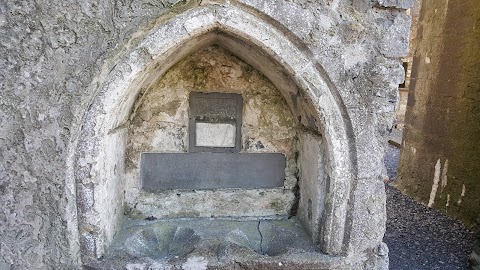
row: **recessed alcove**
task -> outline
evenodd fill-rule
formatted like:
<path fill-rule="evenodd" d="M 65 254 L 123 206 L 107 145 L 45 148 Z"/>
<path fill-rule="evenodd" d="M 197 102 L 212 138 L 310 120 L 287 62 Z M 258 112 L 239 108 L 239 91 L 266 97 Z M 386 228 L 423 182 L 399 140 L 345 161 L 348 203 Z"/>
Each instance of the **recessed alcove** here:
<path fill-rule="evenodd" d="M 170 230 L 195 231 L 195 225 L 207 222 L 243 222 L 261 225 L 272 221 L 288 236 L 290 232 L 306 236 L 309 244 L 292 252 L 298 255 L 307 250 L 314 253 L 312 262 L 333 260 L 327 254 L 337 255 L 346 249 L 344 237 L 349 224 L 345 222 L 346 208 L 352 175 L 349 145 L 341 112 L 322 74 L 304 53 L 280 33 L 273 33 L 271 28 L 263 28 L 261 21 L 257 21 L 251 33 L 236 23 L 203 21 L 202 15 L 194 12 L 191 16 L 199 20 L 197 26 L 176 26 L 176 19 L 168 22 L 138 44 L 139 48 L 122 58 L 106 76 L 106 80 L 87 110 L 77 144 L 73 149 L 71 172 L 75 180 L 80 254 L 87 261 L 109 255 L 109 248 L 120 245 L 118 239 L 125 236 L 125 230 L 143 235 L 155 242 L 163 231 L 141 227 L 187 220 L 192 224 L 168 229 L 164 237 L 175 239 Z M 146 189 L 141 186 L 141 155 L 149 153 L 188 154 L 191 130 L 189 130 L 190 98 L 192 93 L 241 95 L 242 101 L 241 122 L 234 139 L 227 144 L 193 140 L 202 149 L 199 154 L 209 153 L 204 147 L 230 147 L 239 140 L 238 155 L 276 154 L 284 157 L 284 178 L 281 183 L 265 187 L 254 183 L 244 187 L 226 187 Z M 255 256 L 291 256 L 290 252 L 258 252 L 254 250 Z M 164 40 L 161 36 L 170 27 L 178 27 L 179 35 Z M 235 13 L 223 13 L 242 21 L 246 18 Z M 220 14 L 206 10 L 210 17 Z M 253 17 L 243 23 L 256 22 Z M 207 135 L 209 130 L 199 130 Z M 293 238 L 287 238 L 283 241 L 290 242 Z M 262 231 L 258 227 L 254 235 Z"/>
<path fill-rule="evenodd" d="M 123 192 L 122 205 L 125 217 L 120 220 L 151 220 L 146 224 L 140 222 L 138 227 L 132 225 L 135 221 L 130 221 L 127 235 L 134 234 L 140 237 L 125 239 L 125 227 L 116 229 L 113 249 L 107 253 L 111 258 L 115 258 L 127 249 L 129 256 L 154 256 L 152 250 L 141 248 L 135 252 L 135 246 L 150 246 L 149 241 L 167 241 L 167 245 L 182 245 L 174 239 L 185 237 L 167 233 L 180 230 L 189 230 L 189 238 L 199 240 L 183 242 L 191 253 L 197 243 L 204 243 L 195 228 L 206 222 L 218 230 L 226 230 L 226 235 L 235 230 L 229 221 L 238 225 L 238 229 L 246 226 L 276 223 L 281 227 L 290 226 L 276 236 L 276 250 L 287 250 L 289 246 L 302 246 L 297 252 L 319 252 L 318 244 L 325 197 L 325 186 L 327 178 L 321 134 L 306 127 L 300 122 L 301 116 L 294 114 L 282 94 L 267 77 L 223 47 L 215 44 L 199 49 L 178 62 L 139 93 L 127 122 L 122 128 L 123 151 L 124 165 L 117 166 L 124 168 L 122 186 L 118 186 Z M 203 146 L 199 150 L 192 147 L 191 138 L 198 125 L 189 125 L 192 112 L 192 98 L 200 95 L 237 94 L 241 103 L 238 143 L 238 154 L 252 154 L 241 160 L 235 159 L 233 167 L 240 166 L 250 159 L 267 166 L 263 167 L 248 165 L 241 167 L 245 172 L 238 172 L 238 181 L 251 182 L 250 186 L 243 188 L 213 188 L 209 185 L 202 186 L 196 183 L 178 188 L 161 188 L 161 181 L 178 181 L 175 179 L 161 179 L 164 175 L 150 181 L 155 182 L 156 189 L 142 187 L 141 181 L 142 169 L 141 162 L 148 154 L 163 153 L 184 153 L 195 152 L 210 153 L 201 157 L 208 161 L 216 158 L 209 156 L 222 149 L 217 146 L 211 148 Z M 267 153 L 281 155 L 283 159 L 281 183 L 274 187 L 262 187 L 265 175 L 261 173 L 254 174 L 257 179 L 241 179 L 251 170 L 273 171 L 278 170 L 263 162 Z M 269 245 L 265 244 L 265 250 L 247 245 L 242 247 L 264 256 L 279 256 L 286 252 L 266 252 Z M 193 163 L 200 164 L 193 173 L 206 174 L 205 162 L 194 159 Z M 261 232 L 260 228 L 242 233 L 249 241 Z M 164 224 L 172 221 L 184 225 L 164 230 Z M 167 250 L 157 247 L 159 256 L 166 256 Z M 186 255 L 182 248 L 177 247 L 178 253 L 174 256 Z M 226 145 L 225 149 L 235 149 L 235 139 L 232 146 Z M 172 159 L 161 166 L 172 166 Z M 223 158 L 237 154 L 225 152 Z M 206 235 L 207 239 L 212 239 L 212 235 Z M 299 236 L 288 238 L 291 234 Z"/>
<path fill-rule="evenodd" d="M 222 47 L 214 45 L 200 50 L 182 60 L 154 82 L 139 95 L 130 118 L 126 151 L 125 186 L 125 204 L 127 215 L 132 218 L 154 217 L 159 218 L 226 217 L 259 217 L 296 215 L 300 193 L 295 194 L 294 189 L 298 184 L 299 176 L 309 177 L 309 170 L 324 174 L 321 145 L 321 135 L 306 131 L 294 116 L 282 95 L 264 75 Z M 193 92 L 237 94 L 242 97 L 243 106 L 241 124 L 237 127 L 241 130 L 240 153 L 279 153 L 285 156 L 284 175 L 281 185 L 275 188 L 256 188 L 254 183 L 250 188 L 234 189 L 187 187 L 177 190 L 160 190 L 156 192 L 148 192 L 142 189 L 139 183 L 140 175 L 140 157 L 142 153 L 190 153 L 189 139 L 193 134 L 194 125 L 189 126 L 189 98 Z M 305 151 L 315 151 L 310 160 L 299 166 Z M 300 153 L 299 144 L 307 143 L 310 149 L 305 149 Z M 207 174 L 206 168 L 198 167 L 196 174 Z M 244 181 L 261 182 L 265 179 L 246 179 Z M 267 172 L 276 168 L 256 168 Z M 236 161 L 238 167 L 243 162 L 247 162 L 248 158 L 242 161 Z M 242 172 L 239 172 L 238 181 L 242 181 Z M 326 175 L 316 175 L 323 180 Z M 202 152 L 213 152 L 206 148 Z M 204 159 L 215 158 L 206 155 Z M 247 171 L 255 167 L 243 168 Z M 234 154 L 226 153 L 226 157 Z M 306 139 L 312 136 L 316 139 Z"/>

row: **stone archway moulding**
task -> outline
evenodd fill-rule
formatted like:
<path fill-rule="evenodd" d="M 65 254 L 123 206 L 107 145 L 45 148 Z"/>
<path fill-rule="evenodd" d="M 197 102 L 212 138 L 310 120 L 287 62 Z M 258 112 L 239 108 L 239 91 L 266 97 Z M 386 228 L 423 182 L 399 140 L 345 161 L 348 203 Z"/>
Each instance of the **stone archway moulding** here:
<path fill-rule="evenodd" d="M 316 64 L 303 49 L 298 47 L 281 31 L 270 23 L 249 11 L 233 5 L 206 5 L 191 9 L 162 23 L 146 34 L 140 42 L 116 62 L 115 66 L 104 74 L 101 80 L 92 85 L 96 91 L 91 103 L 80 122 L 75 124 L 82 128 L 77 138 L 70 143 L 70 152 L 68 161 L 67 194 L 69 219 L 68 226 L 72 256 L 80 258 L 80 253 L 84 253 L 93 248 L 93 256 L 103 252 L 100 246 L 106 241 L 99 238 L 108 238 L 102 230 L 102 226 L 95 227 L 95 202 L 102 191 L 95 188 L 106 166 L 103 161 L 106 157 L 102 148 L 107 136 L 124 123 L 129 114 L 142 85 L 151 80 L 152 70 L 157 69 L 153 77 L 158 77 L 177 61 L 202 46 L 212 43 L 215 39 L 201 38 L 214 31 L 234 36 L 250 44 L 254 45 L 280 64 L 303 93 L 313 104 L 320 123 L 319 127 L 326 141 L 328 162 L 327 164 L 330 177 L 329 190 L 324 216 L 321 244 L 323 251 L 329 254 L 339 254 L 346 250 L 344 236 L 349 229 L 346 222 L 348 201 L 350 196 L 350 189 L 355 178 L 352 152 L 350 148 L 352 138 L 348 137 L 350 124 L 342 114 L 343 104 L 334 97 L 333 89 L 327 77 L 316 68 Z"/>

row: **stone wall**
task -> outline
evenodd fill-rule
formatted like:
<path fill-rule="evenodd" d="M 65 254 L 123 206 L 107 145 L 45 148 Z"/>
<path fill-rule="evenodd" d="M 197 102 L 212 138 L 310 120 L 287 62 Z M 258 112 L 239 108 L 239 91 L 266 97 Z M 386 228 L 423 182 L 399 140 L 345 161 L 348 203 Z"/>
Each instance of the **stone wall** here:
<path fill-rule="evenodd" d="M 95 90 L 91 85 L 97 81 L 103 67 L 125 48 L 136 32 L 147 27 L 157 17 L 168 13 L 174 7 L 185 6 L 178 1 L 119 1 L 89 0 L 85 1 L 1 1 L 0 6 L 0 200 L 2 206 L 0 210 L 0 255 L 0 269 L 33 269 L 60 268 L 78 264 L 78 244 L 68 241 L 69 229 L 74 231 L 77 225 L 70 222 L 76 219 L 76 209 L 67 208 L 67 194 L 76 194 L 75 189 L 66 185 L 66 161 L 69 155 L 67 145 L 78 133 L 78 128 L 73 124 L 77 118 L 81 118 L 85 109 L 90 103 Z"/>
<path fill-rule="evenodd" d="M 480 80 L 478 71 L 480 66 L 480 29 L 479 25 L 480 3 L 476 1 L 431 1 L 424 1 L 414 50 L 414 58 L 411 78 L 403 148 L 401 155 L 398 181 L 394 184 L 402 191 L 427 205 L 441 210 L 450 215 L 462 220 L 471 227 L 478 227 L 480 220 L 480 165 Z"/>
<path fill-rule="evenodd" d="M 128 74 L 142 74 L 136 69 L 158 60 L 163 44 L 187 35 L 186 31 L 202 31 L 195 26 L 209 23 L 204 21 L 184 21 L 180 33 L 170 32 L 164 36 L 148 36 L 169 22 L 181 23 L 184 13 L 207 12 L 207 18 L 217 20 L 209 26 L 235 28 L 235 24 L 255 21 L 257 28 L 249 25 L 252 37 L 261 31 L 283 42 L 271 44 L 259 37 L 255 41 L 270 45 L 263 51 L 286 62 L 280 62 L 293 69 L 284 71 L 292 80 L 282 80 L 282 73 L 274 73 L 275 63 L 261 71 L 262 66 L 255 66 L 274 82 L 295 83 L 310 91 L 293 97 L 296 102 L 286 100 L 291 107 L 305 99 L 313 102 L 316 111 L 325 112 L 317 117 L 302 117 L 301 122 L 307 127 L 320 129 L 325 136 L 326 170 L 330 175 L 325 202 L 325 215 L 331 217 L 324 222 L 322 234 L 325 251 L 330 254 L 345 254 L 344 263 L 355 269 L 385 268 L 386 250 L 382 242 L 385 218 L 382 158 L 387 134 L 392 125 L 397 97 L 397 87 L 404 75 L 400 60 L 407 52 L 410 17 L 405 13 L 412 1 L 376 0 L 271 1 L 212 1 L 138 0 L 116 1 L 111 0 L 61 1 L 0 1 L 0 191 L 0 269 L 58 269 L 79 267 L 82 258 L 101 253 L 114 233 L 123 214 L 122 208 L 121 169 L 115 170 L 115 162 L 124 160 L 115 142 L 123 142 L 125 133 L 112 130 L 109 122 L 101 127 L 102 120 L 110 108 L 101 105 L 118 97 L 115 91 L 106 92 L 118 82 L 133 80 Z M 252 63 L 263 54 L 242 54 Z M 106 149 L 97 147 L 107 139 L 113 139 Z M 136 99 L 134 95 L 124 98 L 126 103 Z M 118 119 L 130 111 L 118 111 Z M 115 154 L 115 159 L 108 159 L 109 153 Z"/>
<path fill-rule="evenodd" d="M 415 52 L 414 47 L 417 36 L 419 19 L 420 19 L 420 13 L 422 5 L 422 0 L 415 0 L 413 7 L 408 10 L 408 12 L 412 19 L 410 31 L 410 40 L 408 56 L 403 59 L 403 64 L 405 71 L 405 81 L 399 87 L 399 99 L 398 103 L 395 123 L 396 133 L 403 134 L 403 129 L 405 122 L 405 116 L 407 107 L 408 95 L 410 84 L 411 75 L 414 52 Z M 400 145 L 401 142 L 401 136 L 393 140 Z M 395 135 L 395 133 L 391 135 Z"/>

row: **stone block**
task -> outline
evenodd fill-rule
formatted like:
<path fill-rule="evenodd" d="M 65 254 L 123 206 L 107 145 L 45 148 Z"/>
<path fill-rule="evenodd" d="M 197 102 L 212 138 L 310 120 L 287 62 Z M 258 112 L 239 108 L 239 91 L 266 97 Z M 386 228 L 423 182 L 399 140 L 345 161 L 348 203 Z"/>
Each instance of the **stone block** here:
<path fill-rule="evenodd" d="M 285 156 L 278 153 L 143 153 L 141 159 L 140 178 L 143 189 L 152 192 L 173 189 L 187 189 L 191 190 L 204 189 L 233 188 L 262 188 L 283 187 L 285 175 Z"/>
<path fill-rule="evenodd" d="M 377 3 L 381 6 L 385 7 L 389 7 L 401 9 L 408 9 L 414 6 L 414 0 L 377 0 Z"/>

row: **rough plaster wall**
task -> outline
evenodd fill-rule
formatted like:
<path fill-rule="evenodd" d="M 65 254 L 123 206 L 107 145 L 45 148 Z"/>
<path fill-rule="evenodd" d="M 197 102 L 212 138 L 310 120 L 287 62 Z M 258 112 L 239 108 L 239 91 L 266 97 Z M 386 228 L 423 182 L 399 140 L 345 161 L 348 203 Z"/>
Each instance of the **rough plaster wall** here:
<path fill-rule="evenodd" d="M 423 1 L 420 23 L 416 42 L 412 74 L 408 103 L 404 144 L 400 162 L 399 177 L 396 183 L 400 190 L 426 204 L 441 210 L 464 221 L 469 225 L 477 228 L 480 223 L 480 165 L 480 77 L 478 72 L 480 64 L 480 32 L 479 28 L 480 12 L 480 3 L 476 1 L 451 1 Z"/>
<path fill-rule="evenodd" d="M 0 269 L 57 269 L 76 263 L 75 258 L 69 254 L 70 245 L 67 240 L 66 229 L 68 221 L 75 213 L 67 212 L 65 193 L 65 175 L 66 145 L 77 127 L 71 125 L 76 117 L 81 117 L 92 96 L 92 91 L 88 87 L 108 58 L 123 48 L 128 39 L 150 20 L 165 12 L 168 2 L 148 1 L 61 1 L 0 1 L 0 202 Z"/>
<path fill-rule="evenodd" d="M 292 190 L 297 182 L 296 146 L 298 125 L 283 97 L 267 78 L 252 67 L 234 56 L 228 51 L 218 46 L 210 46 L 188 57 L 173 67 L 139 97 L 129 125 L 129 140 L 127 146 L 127 170 L 126 205 L 129 215 L 137 216 L 151 215 L 160 218 L 165 217 L 204 216 L 243 216 L 288 215 L 295 199 Z M 202 92 L 218 92 L 243 94 L 242 143 L 241 152 L 277 152 L 284 153 L 287 161 L 284 188 L 245 190 L 185 191 L 168 191 L 151 194 L 139 190 L 139 162 L 141 152 L 188 152 L 188 96 L 191 91 Z M 232 195 L 239 198 L 232 201 Z M 242 199 L 242 194 L 250 199 Z M 149 203 L 153 199 L 156 203 Z M 198 204 L 199 200 L 205 203 Z"/>
<path fill-rule="evenodd" d="M 0 1 L 0 96 L 0 201 L 3 206 L 0 210 L 0 268 L 27 269 L 69 268 L 76 263 L 77 254 L 69 254 L 69 250 L 75 252 L 77 243 L 67 241 L 66 228 L 75 229 L 69 222 L 75 215 L 74 209 L 66 209 L 65 193 L 75 193 L 74 188 L 65 186 L 66 143 L 78 136 L 78 127 L 71 123 L 79 123 L 94 94 L 96 82 L 102 81 L 102 67 L 106 70 L 111 69 L 118 53 L 124 51 L 128 40 L 136 35 L 159 15 L 165 14 L 171 1 L 112 1 L 102 0 L 74 1 Z M 355 140 L 353 148 L 358 155 L 358 179 L 364 179 L 365 188 L 356 193 L 354 185 L 350 204 L 352 211 L 350 219 L 353 231 L 347 238 L 353 240 L 349 250 L 360 251 L 379 244 L 383 231 L 375 226 L 384 218 L 383 189 L 368 189 L 370 185 L 378 186 L 382 169 L 383 142 L 393 120 L 396 86 L 402 81 L 403 71 L 397 58 L 406 54 L 409 18 L 403 10 L 403 2 L 355 0 L 325 0 L 317 2 L 301 1 L 282 2 L 258 1 L 242 1 L 286 27 L 304 42 L 313 53 L 312 58 L 320 64 L 335 86 L 337 98 L 343 100 L 344 108 L 353 124 L 352 136 Z M 357 229 L 370 227 L 376 235 L 364 235 Z M 196 3 L 186 1 L 190 6 Z"/>

